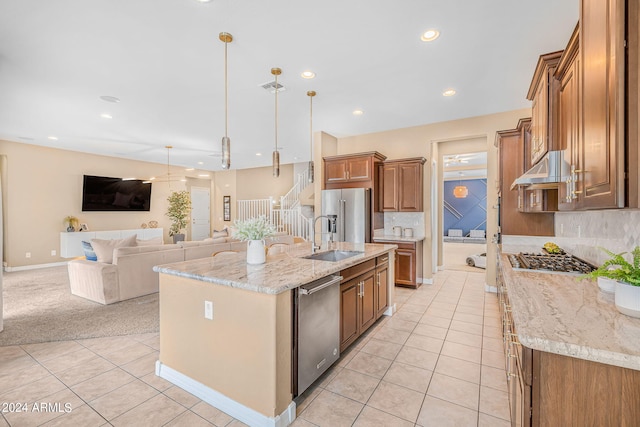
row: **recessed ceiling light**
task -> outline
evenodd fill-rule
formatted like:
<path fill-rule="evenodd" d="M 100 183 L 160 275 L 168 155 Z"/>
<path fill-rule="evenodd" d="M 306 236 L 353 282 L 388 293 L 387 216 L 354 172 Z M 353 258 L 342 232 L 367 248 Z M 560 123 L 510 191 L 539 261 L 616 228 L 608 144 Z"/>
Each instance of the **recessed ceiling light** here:
<path fill-rule="evenodd" d="M 315 77 L 315 73 L 307 70 L 301 73 L 301 76 L 306 79 L 311 79 Z"/>
<path fill-rule="evenodd" d="M 258 152 L 254 155 L 259 156 L 263 155 L 261 154 L 263 153 Z"/>
<path fill-rule="evenodd" d="M 100 99 L 107 102 L 115 103 L 119 103 L 120 101 L 120 99 L 116 97 L 112 96 L 100 96 Z"/>
<path fill-rule="evenodd" d="M 110 114 L 104 113 L 99 116 L 102 118 L 107 119 L 111 119 L 113 118 Z"/>
<path fill-rule="evenodd" d="M 456 94 L 456 91 L 453 89 L 448 89 L 444 91 L 442 95 L 446 97 L 448 97 L 452 96 Z"/>
<path fill-rule="evenodd" d="M 208 177 L 211 175 L 207 174 L 198 174 L 199 177 Z"/>
<path fill-rule="evenodd" d="M 51 140 L 57 141 L 58 139 L 58 137 L 52 136 L 48 136 L 48 139 Z"/>
<path fill-rule="evenodd" d="M 201 161 L 200 161 L 198 162 L 197 163 L 197 164 L 202 165 L 205 163 Z"/>
<path fill-rule="evenodd" d="M 357 109 L 355 110 L 354 110 L 352 114 L 358 116 L 362 115 L 365 113 L 361 110 Z"/>
<path fill-rule="evenodd" d="M 193 171 L 196 169 L 194 168 L 185 168 L 185 171 Z"/>
<path fill-rule="evenodd" d="M 438 30 L 432 29 L 425 31 L 421 36 L 421 40 L 427 42 L 432 41 L 438 38 L 440 34 Z"/>
<path fill-rule="evenodd" d="M 207 3 L 211 1 L 212 0 L 195 0 L 198 2 L 203 3 Z"/>

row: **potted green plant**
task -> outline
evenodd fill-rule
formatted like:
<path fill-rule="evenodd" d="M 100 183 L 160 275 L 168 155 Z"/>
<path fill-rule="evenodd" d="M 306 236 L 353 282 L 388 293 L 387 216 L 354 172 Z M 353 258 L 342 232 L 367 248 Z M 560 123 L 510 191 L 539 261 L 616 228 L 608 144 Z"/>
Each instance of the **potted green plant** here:
<path fill-rule="evenodd" d="M 169 203 L 166 214 L 172 221 L 169 231 L 169 236 L 172 236 L 174 243 L 185 240 L 185 234 L 180 232 L 186 228 L 188 223 L 189 215 L 191 208 L 191 203 L 189 191 L 176 191 L 171 193 L 167 199 Z"/>
<path fill-rule="evenodd" d="M 79 226 L 79 220 L 77 217 L 69 215 L 63 219 L 66 226 L 66 231 L 69 232 L 73 232 L 77 230 Z"/>
<path fill-rule="evenodd" d="M 606 249 L 600 248 L 611 257 L 600 266 L 600 267 L 587 275 L 592 278 L 599 278 L 603 277 L 615 281 L 615 302 L 617 309 L 622 313 L 634 317 L 640 317 L 640 247 L 637 246 L 631 251 L 632 259 L 631 263 L 625 258 L 626 252 L 616 254 Z"/>
<path fill-rule="evenodd" d="M 247 241 L 247 264 L 263 264 L 266 260 L 265 242 L 264 239 L 275 234 L 276 230 L 274 226 L 270 224 L 266 217 L 263 215 L 256 218 L 253 218 L 242 221 L 238 220 L 234 221 L 234 228 L 233 237 L 237 238 L 243 241 Z"/>

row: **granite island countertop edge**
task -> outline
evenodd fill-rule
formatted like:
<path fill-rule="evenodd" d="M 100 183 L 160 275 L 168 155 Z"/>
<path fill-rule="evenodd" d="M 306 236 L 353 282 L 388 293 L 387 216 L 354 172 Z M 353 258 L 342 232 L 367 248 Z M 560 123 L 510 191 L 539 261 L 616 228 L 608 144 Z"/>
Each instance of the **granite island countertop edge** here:
<path fill-rule="evenodd" d="M 240 252 L 236 255 L 218 259 L 211 257 L 154 266 L 153 271 L 163 274 L 192 279 L 203 282 L 236 288 L 266 294 L 278 294 L 293 289 L 321 278 L 338 272 L 347 268 L 375 258 L 396 249 L 397 245 L 372 243 L 362 244 L 357 244 L 338 242 L 331 248 L 339 250 L 363 250 L 364 253 L 337 262 L 304 259 L 303 257 L 311 253 L 310 244 L 306 243 L 291 245 L 275 255 L 268 255 L 266 264 L 252 265 L 246 264 L 246 252 Z M 325 252 L 328 248 L 323 248 L 320 252 Z"/>

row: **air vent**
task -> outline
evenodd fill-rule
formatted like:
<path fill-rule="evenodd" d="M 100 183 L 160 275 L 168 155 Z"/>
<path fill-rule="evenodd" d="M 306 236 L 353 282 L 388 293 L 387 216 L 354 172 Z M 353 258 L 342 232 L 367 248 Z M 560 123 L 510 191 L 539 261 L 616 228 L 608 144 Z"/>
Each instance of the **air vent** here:
<path fill-rule="evenodd" d="M 276 89 L 276 84 L 275 80 L 265 83 L 258 85 L 271 93 L 275 93 Z M 282 92 L 286 90 L 286 88 L 280 83 L 278 83 L 277 86 L 278 91 Z"/>

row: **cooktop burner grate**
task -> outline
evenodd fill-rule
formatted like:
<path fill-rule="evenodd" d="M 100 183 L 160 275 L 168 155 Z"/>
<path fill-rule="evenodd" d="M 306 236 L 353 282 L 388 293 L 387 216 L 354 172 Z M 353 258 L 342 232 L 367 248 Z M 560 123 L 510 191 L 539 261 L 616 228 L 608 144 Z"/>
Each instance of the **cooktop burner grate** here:
<path fill-rule="evenodd" d="M 557 272 L 580 273 L 585 274 L 595 270 L 594 266 L 572 255 L 562 255 L 527 253 L 520 253 L 518 254 L 512 254 L 508 257 L 511 263 L 512 267 L 519 269 L 535 270 Z"/>

